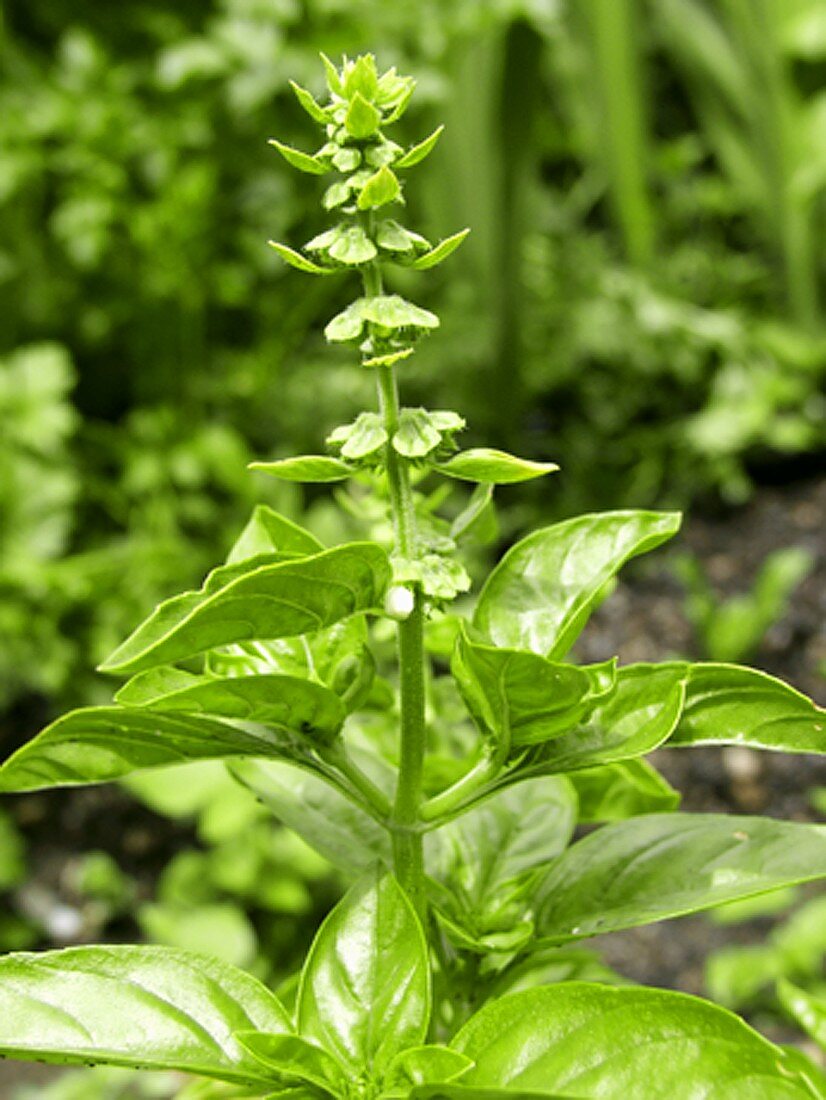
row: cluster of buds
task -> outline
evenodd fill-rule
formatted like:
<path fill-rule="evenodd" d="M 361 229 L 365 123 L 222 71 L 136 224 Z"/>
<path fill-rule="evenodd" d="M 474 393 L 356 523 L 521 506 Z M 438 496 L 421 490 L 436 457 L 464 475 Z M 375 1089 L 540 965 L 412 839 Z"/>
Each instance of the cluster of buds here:
<path fill-rule="evenodd" d="M 452 253 L 467 236 L 466 229 L 435 246 L 388 215 L 392 207 L 403 205 L 403 188 L 398 173 L 422 161 L 436 145 L 443 127 L 407 151 L 384 135 L 383 129 L 399 119 L 408 105 L 415 84 L 411 78 L 399 76 L 393 68 L 379 76 L 373 56 L 368 54 L 353 61 L 345 60 L 341 71 L 323 56 L 330 102 L 321 104 L 307 90 L 292 84 L 300 105 L 325 129 L 326 141 L 315 154 L 307 154 L 275 140 L 271 142 L 293 167 L 318 176 L 334 172 L 340 176 L 323 193 L 324 208 L 340 212 L 342 220 L 307 243 L 301 252 L 271 240 L 270 245 L 291 265 L 310 274 L 327 275 L 348 269 L 361 270 L 366 292 L 328 323 L 324 333 L 330 342 L 357 342 L 365 366 L 389 365 L 409 356 L 417 339 L 440 323 L 436 315 L 394 294 L 383 294 L 379 263 L 387 260 L 420 270 L 435 266 Z"/>

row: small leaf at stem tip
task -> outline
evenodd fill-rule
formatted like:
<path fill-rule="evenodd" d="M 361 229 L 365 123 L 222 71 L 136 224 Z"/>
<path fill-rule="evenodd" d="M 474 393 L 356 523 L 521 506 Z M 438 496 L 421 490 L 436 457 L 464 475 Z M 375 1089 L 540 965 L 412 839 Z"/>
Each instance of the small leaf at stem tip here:
<path fill-rule="evenodd" d="M 317 102 L 310 92 L 291 80 L 290 84 L 300 104 L 307 113 L 317 122 L 325 123 L 330 121 L 330 113 Z"/>
<path fill-rule="evenodd" d="M 467 228 L 442 241 L 431 250 L 415 259 L 409 266 L 416 270 L 426 270 L 439 264 L 451 255 L 463 242 L 471 231 Z"/>
<path fill-rule="evenodd" d="M 334 273 L 334 269 L 324 268 L 303 256 L 298 252 L 283 244 L 271 240 L 266 242 L 291 266 L 303 272 L 318 275 L 328 275 Z"/>
<path fill-rule="evenodd" d="M 559 470 L 559 466 L 553 463 L 538 462 L 519 458 L 503 452 L 491 449 L 480 448 L 461 452 L 446 462 L 433 466 L 438 472 L 454 478 L 491 484 L 507 484 L 533 479 Z"/>
<path fill-rule="evenodd" d="M 311 155 L 295 149 L 275 139 L 270 139 L 268 143 L 277 149 L 288 163 L 294 167 L 306 173 L 318 175 L 326 174 L 328 170 L 325 165 Z"/>
<path fill-rule="evenodd" d="M 320 51 L 320 57 L 325 69 L 327 84 L 331 93 L 341 96 L 343 93 L 343 87 L 339 73 L 336 67 L 326 54 Z"/>
<path fill-rule="evenodd" d="M 339 481 L 352 476 L 353 470 L 350 466 L 332 457 L 321 455 L 306 455 L 270 462 L 253 462 L 248 465 L 249 469 L 265 473 L 282 480 L 304 482 L 323 483 Z"/>
<path fill-rule="evenodd" d="M 344 82 L 344 92 L 347 97 L 352 99 L 357 92 L 363 95 L 366 100 L 371 101 L 375 98 L 378 90 L 378 75 L 374 56 L 368 53 L 358 57 L 346 71 Z"/>
<path fill-rule="evenodd" d="M 400 158 L 396 162 L 397 167 L 402 168 L 406 168 L 414 166 L 428 156 L 435 146 L 445 128 L 443 123 L 428 137 L 421 142 L 411 148 Z"/>
<path fill-rule="evenodd" d="M 351 100 L 345 120 L 345 128 L 350 135 L 358 140 L 362 140 L 371 136 L 377 131 L 381 120 L 380 112 L 357 91 Z"/>
<path fill-rule="evenodd" d="M 358 196 L 357 205 L 360 210 L 366 210 L 381 207 L 399 199 L 400 193 L 400 186 L 397 178 L 390 168 L 385 165 L 368 179 Z"/>

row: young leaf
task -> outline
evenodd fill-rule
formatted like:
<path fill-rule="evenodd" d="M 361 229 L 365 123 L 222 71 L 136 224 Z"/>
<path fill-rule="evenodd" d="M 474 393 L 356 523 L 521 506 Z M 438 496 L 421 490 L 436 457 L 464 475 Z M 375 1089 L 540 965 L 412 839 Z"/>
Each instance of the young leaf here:
<path fill-rule="evenodd" d="M 441 263 L 453 253 L 463 242 L 470 232 L 469 227 L 443 240 L 432 250 L 417 257 L 409 266 L 416 270 L 427 270 Z"/>
<path fill-rule="evenodd" d="M 387 329 L 430 329 L 438 327 L 440 321 L 436 315 L 396 295 L 388 295 L 363 300 L 364 304 L 362 312 L 365 319 Z"/>
<path fill-rule="evenodd" d="M 387 868 L 392 867 L 392 855 L 389 837 L 386 830 L 324 779 L 291 765 L 277 761 L 245 760 L 233 762 L 230 768 L 232 774 L 270 808 L 277 817 L 312 847 L 336 866 L 350 872 L 361 873 L 381 862 Z"/>
<path fill-rule="evenodd" d="M 784 1053 L 726 1010 L 685 994 L 633 987 L 619 988 L 574 982 L 511 994 L 488 1004 L 461 1029 L 450 1045 L 476 1062 L 461 1083 L 508 1088 L 507 1097 L 532 1089 L 574 1097 L 622 1098 L 643 1095 L 646 1100 L 694 1100 L 698 1097 L 759 1097 L 774 1100 L 812 1100 L 812 1091 Z"/>
<path fill-rule="evenodd" d="M 680 524 L 680 514 L 637 511 L 622 511 L 585 515 L 535 532 L 511 548 L 490 575 L 479 597 L 473 624 L 496 645 L 531 650 L 556 660 L 564 657 L 583 628 L 607 581 L 631 558 L 652 549 L 674 535 Z"/>
<path fill-rule="evenodd" d="M 274 1076 L 292 1081 L 296 1080 L 315 1085 L 323 1089 L 332 1089 L 339 1097 L 347 1094 L 347 1079 L 340 1064 L 324 1049 L 293 1034 L 274 1034 L 252 1031 L 236 1032 L 233 1038 Z"/>
<path fill-rule="evenodd" d="M 381 115 L 378 109 L 364 98 L 360 91 L 356 91 L 350 102 L 345 119 L 345 127 L 348 133 L 357 140 L 361 140 L 371 137 L 377 131 L 381 121 Z"/>
<path fill-rule="evenodd" d="M 453 925 L 461 929 L 465 944 L 475 944 L 477 950 L 489 949 L 497 933 L 512 931 L 525 921 L 533 899 L 533 885 L 548 863 L 566 849 L 576 824 L 577 802 L 571 786 L 563 778 L 543 777 L 525 780 L 497 793 L 426 837 L 427 870 L 440 887 L 435 898 Z"/>
<path fill-rule="evenodd" d="M 281 480 L 316 483 L 327 483 L 343 480 L 352 475 L 353 471 L 351 467 L 337 459 L 322 455 L 308 455 L 267 462 L 251 462 L 248 468 L 268 474 Z"/>
<path fill-rule="evenodd" d="M 164 674 L 170 670 L 159 668 L 140 673 L 121 688 L 116 697 L 117 703 L 130 707 L 151 707 L 165 711 L 204 714 L 262 724 L 298 734 L 322 743 L 331 741 L 339 732 L 346 716 L 343 704 L 336 693 L 318 683 L 287 675 L 258 675 L 225 678 L 195 677 L 187 683 L 170 685 Z"/>
<path fill-rule="evenodd" d="M 533 479 L 559 470 L 557 464 L 537 462 L 523 459 L 492 449 L 479 448 L 462 452 L 433 467 L 440 473 L 459 479 L 491 484 L 509 484 Z"/>
<path fill-rule="evenodd" d="M 351 543 L 304 558 L 253 569 L 209 595 L 202 590 L 166 601 L 117 649 L 101 668 L 108 672 L 131 673 L 191 657 L 212 648 L 243 641 L 294 636 L 320 630 L 355 613 L 379 606 L 391 572 L 386 553 L 374 543 Z"/>
<path fill-rule="evenodd" d="M 310 92 L 291 80 L 290 84 L 300 104 L 313 120 L 320 123 L 325 123 L 330 121 L 330 113 L 317 102 Z"/>
<path fill-rule="evenodd" d="M 567 777 L 576 792 L 579 805 L 578 819 L 581 824 L 621 820 L 643 814 L 668 812 L 677 809 L 681 797 L 646 760 L 633 759 L 625 761 L 572 772 Z"/>
<path fill-rule="evenodd" d="M 425 158 L 433 149 L 437 143 L 444 129 L 444 125 L 440 125 L 434 132 L 421 142 L 410 148 L 396 163 L 399 168 L 408 168 L 414 166 Z"/>
<path fill-rule="evenodd" d="M 105 782 L 142 769 L 203 759 L 216 759 L 234 756 L 264 756 L 279 757 L 290 753 L 291 740 L 263 729 L 256 733 L 208 717 L 107 706 L 80 709 L 61 717 L 14 753 L 0 768 L 0 793 Z"/>
<path fill-rule="evenodd" d="M 327 167 L 315 157 L 286 145 L 275 139 L 271 139 L 268 143 L 276 148 L 290 165 L 308 174 L 323 175 L 328 171 Z"/>
<path fill-rule="evenodd" d="M 342 264 L 357 265 L 368 262 L 376 257 L 378 253 L 376 246 L 368 236 L 363 227 L 359 225 L 352 225 L 340 229 L 328 250 L 328 256 Z"/>
<path fill-rule="evenodd" d="M 790 752 L 826 754 L 826 711 L 790 686 L 761 671 L 733 665 L 702 663 L 690 666 L 685 707 L 677 728 L 668 745 L 723 744 L 742 744 L 762 749 Z"/>
<path fill-rule="evenodd" d="M 614 690 L 595 705 L 586 718 L 573 722 L 567 731 L 545 746 L 540 759 L 543 772 L 569 772 L 580 768 L 626 760 L 645 755 L 666 741 L 676 726 L 683 708 L 688 667 L 683 661 L 655 665 L 642 664 L 626 666 L 617 671 Z"/>
<path fill-rule="evenodd" d="M 366 181 L 358 196 L 357 205 L 359 210 L 368 210 L 381 207 L 397 200 L 400 195 L 400 187 L 398 179 L 390 168 L 384 165 Z"/>
<path fill-rule="evenodd" d="M 378 77 L 375 60 L 373 54 L 365 54 L 358 57 L 346 73 L 344 84 L 344 93 L 347 98 L 353 98 L 356 93 L 363 95 L 366 99 L 371 101 L 376 98 L 378 90 Z"/>
<path fill-rule="evenodd" d="M 236 1083 L 273 1087 L 272 1077 L 233 1037 L 233 1031 L 248 1030 L 289 1033 L 293 1028 L 281 1004 L 263 985 L 238 969 L 208 957 L 161 947 L 81 947 L 38 954 L 13 954 L 0 957 L 0 1053 L 7 1057 L 63 1064 L 103 1064 L 177 1070 Z"/>
<path fill-rule="evenodd" d="M 343 96 L 344 90 L 341 78 L 337 68 L 329 58 L 321 51 L 320 56 L 325 69 L 326 79 L 329 91 L 334 94 L 339 96 Z"/>
<path fill-rule="evenodd" d="M 777 987 L 777 992 L 781 1003 L 789 1014 L 798 1024 L 822 1049 L 826 1050 L 826 998 L 811 993 L 782 978 Z"/>
<path fill-rule="evenodd" d="M 310 260 L 295 250 L 278 242 L 271 240 L 266 242 L 291 266 L 305 273 L 320 275 L 327 275 L 333 273 L 333 269 L 323 267 Z"/>
<path fill-rule="evenodd" d="M 297 1016 L 299 1034 L 329 1050 L 355 1077 L 367 1070 L 377 1079 L 399 1052 L 425 1042 L 431 1008 L 429 956 L 423 930 L 405 894 L 392 876 L 371 872 L 345 896 L 323 923 L 306 960 L 299 989 Z"/>
<path fill-rule="evenodd" d="M 424 408 L 403 408 L 399 416 L 399 426 L 393 437 L 393 447 L 400 454 L 408 458 L 422 458 L 442 442 L 442 434 L 436 427 L 430 414 Z"/>
<path fill-rule="evenodd" d="M 307 556 L 323 551 L 325 547 L 314 535 L 267 505 L 259 504 L 254 509 L 249 521 L 236 540 L 227 558 L 227 564 L 233 564 L 269 551 L 285 551 Z"/>
<path fill-rule="evenodd" d="M 536 916 L 537 934 L 541 940 L 559 942 L 645 924 L 710 908 L 725 902 L 762 893 L 781 887 L 826 877 L 826 827 L 730 815 L 678 814 L 653 814 L 604 826 L 572 846 L 554 863 L 543 883 Z"/>
<path fill-rule="evenodd" d="M 434 1045 L 426 1045 L 407 1049 L 396 1055 L 389 1067 L 383 1084 L 384 1090 L 404 1090 L 416 1085 L 431 1083 L 443 1083 L 453 1081 L 465 1074 L 473 1065 L 472 1061 L 459 1053 L 446 1047 Z"/>

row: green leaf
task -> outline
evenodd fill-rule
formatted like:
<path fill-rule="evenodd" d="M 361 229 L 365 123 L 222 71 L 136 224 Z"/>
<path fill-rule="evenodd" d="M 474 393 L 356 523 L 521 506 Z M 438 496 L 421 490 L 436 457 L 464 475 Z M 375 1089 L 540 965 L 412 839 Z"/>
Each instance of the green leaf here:
<path fill-rule="evenodd" d="M 330 185 L 325 192 L 322 199 L 322 204 L 326 210 L 332 210 L 339 206 L 341 206 L 350 199 L 352 188 L 352 177 L 344 180 L 337 180 Z"/>
<path fill-rule="evenodd" d="M 347 1090 L 347 1079 L 341 1066 L 326 1050 L 296 1035 L 246 1031 L 236 1032 L 233 1038 L 274 1076 L 315 1084 L 323 1089 L 333 1089 L 337 1095 L 344 1096 Z"/>
<path fill-rule="evenodd" d="M 399 181 L 391 169 L 385 164 L 367 180 L 359 194 L 357 204 L 359 210 L 370 210 L 386 205 L 399 199 L 400 193 Z"/>
<path fill-rule="evenodd" d="M 448 1083 L 449 1084 L 430 1084 L 416 1087 L 410 1091 L 408 1100 L 571 1100 L 570 1097 L 544 1090 L 540 1092 L 533 1091 L 491 1088 Z"/>
<path fill-rule="evenodd" d="M 321 175 L 327 174 L 328 168 L 314 156 L 295 149 L 274 139 L 270 139 L 269 143 L 276 148 L 290 165 L 308 174 Z"/>
<path fill-rule="evenodd" d="M 622 511 L 585 515 L 535 532 L 512 547 L 491 573 L 479 597 L 473 624 L 496 645 L 530 650 L 558 660 L 567 653 L 584 626 L 605 585 L 626 561 L 661 544 L 679 530 L 680 514 L 637 511 Z"/>
<path fill-rule="evenodd" d="M 774 1100 L 811 1100 L 813 1094 L 782 1051 L 726 1010 L 685 994 L 633 987 L 616 988 L 589 983 L 564 983 L 512 994 L 485 1006 L 458 1032 L 451 1045 L 476 1062 L 462 1083 L 501 1087 L 511 1090 L 537 1089 L 573 1097 L 619 1100 L 639 1096 L 649 1100 L 694 1100 L 698 1097 L 764 1098 Z"/>
<path fill-rule="evenodd" d="M 575 844 L 554 863 L 542 884 L 542 898 L 537 907 L 537 934 L 540 939 L 557 942 L 641 925 L 710 908 L 728 901 L 763 893 L 779 887 L 826 877 L 826 826 L 790 823 L 755 817 L 680 813 L 663 815 L 654 814 L 606 825 Z"/>
<path fill-rule="evenodd" d="M 288 764 L 275 761 L 244 760 L 233 762 L 230 768 L 232 774 L 270 808 L 280 820 L 334 865 L 359 874 L 380 862 L 388 868 L 393 865 L 390 840 L 386 830 L 340 792 L 320 777 Z"/>
<path fill-rule="evenodd" d="M 440 125 L 434 132 L 421 142 L 412 147 L 396 162 L 398 167 L 403 168 L 408 168 L 414 166 L 428 156 L 437 143 L 444 129 L 444 125 Z"/>
<path fill-rule="evenodd" d="M 343 705 L 337 694 L 321 684 L 291 676 L 279 675 L 264 675 L 224 678 L 194 677 L 190 683 L 170 686 L 163 674 L 169 670 L 161 668 L 140 673 L 121 688 L 116 697 L 117 703 L 131 707 L 152 707 L 168 712 L 203 714 L 258 723 L 295 733 L 323 743 L 332 741 L 340 731 L 346 715 Z"/>
<path fill-rule="evenodd" d="M 322 629 L 353 614 L 379 606 L 391 573 L 387 554 L 374 543 L 350 543 L 307 557 L 255 568 L 212 593 L 192 592 L 162 603 L 148 619 L 114 652 L 101 668 L 115 673 L 131 673 L 190 657 L 215 647 L 248 640 L 297 636 Z"/>
<path fill-rule="evenodd" d="M 415 259 L 409 266 L 416 270 L 426 270 L 438 265 L 451 255 L 463 242 L 470 232 L 469 227 L 441 241 L 434 249 Z"/>
<path fill-rule="evenodd" d="M 439 319 L 435 314 L 419 307 L 397 295 L 361 299 L 364 303 L 362 312 L 365 319 L 381 327 L 389 329 L 430 329 L 438 327 Z"/>
<path fill-rule="evenodd" d="M 378 91 L 378 77 L 375 60 L 373 54 L 365 54 L 358 57 L 346 72 L 344 83 L 344 93 L 347 98 L 352 98 L 357 93 L 363 95 L 366 99 L 371 101 L 376 98 Z"/>
<path fill-rule="evenodd" d="M 328 256 L 342 264 L 358 265 L 368 262 L 377 256 L 378 250 L 361 225 L 352 225 L 344 227 L 340 227 L 335 240 L 328 250 Z"/>
<path fill-rule="evenodd" d="M 507 484 L 525 481 L 557 471 L 559 467 L 552 463 L 544 463 L 521 459 L 497 450 L 480 448 L 464 451 L 433 467 L 440 473 L 459 479 L 492 484 Z"/>
<path fill-rule="evenodd" d="M 781 979 L 777 986 L 778 996 L 782 1005 L 791 1017 L 822 1049 L 826 1050 L 826 998 L 814 994 L 805 990 L 785 979 Z"/>
<path fill-rule="evenodd" d="M 626 819 L 637 815 L 673 811 L 679 806 L 680 796 L 647 761 L 634 759 L 572 772 L 567 777 L 575 789 L 579 803 L 578 819 L 582 824 Z"/>
<path fill-rule="evenodd" d="M 322 267 L 307 258 L 295 250 L 270 239 L 267 243 L 291 266 L 303 272 L 318 275 L 327 275 L 333 273 L 331 269 Z"/>
<path fill-rule="evenodd" d="M 353 475 L 351 467 L 337 459 L 322 455 L 306 455 L 269 462 L 252 462 L 247 468 L 268 474 L 281 480 L 318 483 L 327 483 L 343 480 Z"/>
<path fill-rule="evenodd" d="M 327 439 L 328 444 L 340 446 L 342 455 L 349 460 L 355 461 L 366 458 L 380 450 L 386 444 L 388 436 L 381 417 L 376 413 L 362 412 L 352 424 L 344 425 L 334 430 Z"/>
<path fill-rule="evenodd" d="M 605 689 L 599 677 L 580 667 L 552 662 L 534 653 L 491 646 L 472 642 L 464 630 L 459 635 L 451 662 L 451 670 L 466 704 L 479 727 L 497 740 L 515 746 L 535 744 L 564 734 Z"/>
<path fill-rule="evenodd" d="M 701 663 L 690 666 L 685 707 L 679 723 L 668 745 L 725 744 L 741 744 L 767 750 L 826 754 L 826 711 L 790 686 L 761 671 L 733 665 Z"/>
<path fill-rule="evenodd" d="M 290 79 L 290 84 L 301 106 L 315 122 L 326 123 L 330 121 L 330 111 L 321 106 L 315 99 L 310 92 L 305 89 Z"/>
<path fill-rule="evenodd" d="M 324 329 L 325 338 L 330 342 L 344 342 L 360 338 L 364 326 L 363 307 L 364 299 L 358 299 L 333 318 Z"/>
<path fill-rule="evenodd" d="M 368 102 L 361 93 L 357 91 L 350 102 L 345 119 L 345 127 L 348 133 L 357 140 L 363 140 L 375 134 L 381 122 L 381 115 L 379 111 L 373 104 Z"/>
<path fill-rule="evenodd" d="M 327 85 L 330 92 L 343 97 L 344 89 L 343 84 L 338 70 L 331 60 L 321 51 L 320 56 L 325 69 Z"/>
<path fill-rule="evenodd" d="M 576 823 L 577 800 L 567 781 L 552 776 L 524 780 L 495 794 L 426 837 L 427 871 L 437 884 L 436 903 L 453 926 L 462 932 L 463 944 L 483 951 L 497 949 L 502 933 L 510 937 L 522 925 L 530 935 L 529 914 L 535 885 L 548 863 L 566 849 Z"/>
<path fill-rule="evenodd" d="M 678 722 L 683 706 L 688 667 L 683 661 L 652 665 L 644 664 L 626 666 L 618 670 L 613 691 L 595 705 L 587 717 L 574 723 L 568 731 L 544 747 L 540 758 L 542 770 L 546 772 L 569 772 L 580 768 L 626 760 L 646 754 L 666 741 Z"/>
<path fill-rule="evenodd" d="M 142 769 L 203 759 L 214 759 L 235 756 L 265 756 L 280 757 L 290 752 L 291 741 L 271 731 L 245 729 L 206 717 L 109 706 L 79 709 L 61 717 L 13 754 L 0 768 L 0 793 L 105 782 Z"/>
<path fill-rule="evenodd" d="M 408 1089 L 413 1086 L 431 1083 L 446 1083 L 461 1077 L 473 1064 L 470 1059 L 446 1047 L 435 1045 L 424 1045 L 405 1050 L 396 1055 L 389 1067 L 383 1084 L 384 1090 L 399 1089 Z"/>
<path fill-rule="evenodd" d="M 407 253 L 415 251 L 429 250 L 430 245 L 426 238 L 405 228 L 395 221 L 390 219 L 383 219 L 378 225 L 376 232 L 376 242 L 387 251 Z"/>
<path fill-rule="evenodd" d="M 424 408 L 403 408 L 399 416 L 399 426 L 392 439 L 394 449 L 400 454 L 411 459 L 422 458 L 441 443 L 442 435 L 433 422 L 431 415 Z"/>
<path fill-rule="evenodd" d="M 430 1014 L 430 972 L 427 942 L 411 904 L 393 877 L 372 872 L 353 888 L 325 920 L 311 948 L 302 972 L 297 1009 L 298 1029 L 302 1036 L 323 1046 L 356 1076 L 368 1066 L 373 1076 L 378 1078 L 398 1052 L 425 1042 Z"/>
<path fill-rule="evenodd" d="M 314 554 L 324 550 L 323 544 L 311 533 L 267 505 L 259 504 L 254 509 L 250 519 L 235 542 L 227 558 L 227 564 L 233 564 L 266 552 L 277 551 L 296 553 L 304 556 Z"/>
<path fill-rule="evenodd" d="M 109 947 L 81 947 L 38 954 L 11 954 L 0 958 L 0 1052 L 7 1057 L 63 1064 L 95 1063 L 157 1069 L 173 1069 L 232 1082 L 265 1084 L 268 1076 L 231 1034 L 248 1029 L 279 1033 L 293 1030 L 281 1003 L 261 984 L 245 973 L 209 957 L 163 947 Z"/>

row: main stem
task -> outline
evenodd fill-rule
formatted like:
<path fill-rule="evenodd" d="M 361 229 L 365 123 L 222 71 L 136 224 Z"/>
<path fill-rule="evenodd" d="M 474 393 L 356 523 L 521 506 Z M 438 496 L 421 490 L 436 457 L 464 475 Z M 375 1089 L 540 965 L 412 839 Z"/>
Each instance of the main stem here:
<path fill-rule="evenodd" d="M 408 618 L 398 624 L 398 644 L 401 718 L 399 767 L 395 795 L 390 819 L 395 873 L 423 923 L 426 923 L 427 908 L 424 873 L 422 821 L 421 817 L 423 768 L 426 744 L 425 721 L 423 610 L 422 593 L 417 585 L 414 592 L 414 607 Z M 379 406 L 388 438 L 385 450 L 385 460 L 398 555 L 409 559 L 416 555 L 414 510 L 408 470 L 405 463 L 392 446 L 392 438 L 399 424 L 399 402 L 394 366 L 377 367 Z M 376 263 L 363 269 L 365 296 L 382 295 L 381 271 Z"/>

